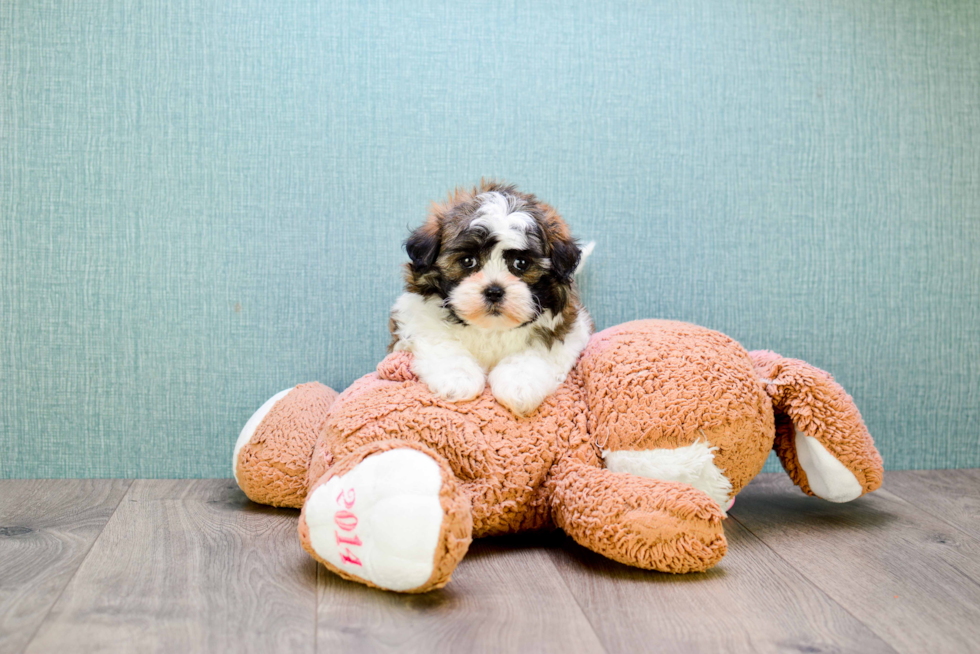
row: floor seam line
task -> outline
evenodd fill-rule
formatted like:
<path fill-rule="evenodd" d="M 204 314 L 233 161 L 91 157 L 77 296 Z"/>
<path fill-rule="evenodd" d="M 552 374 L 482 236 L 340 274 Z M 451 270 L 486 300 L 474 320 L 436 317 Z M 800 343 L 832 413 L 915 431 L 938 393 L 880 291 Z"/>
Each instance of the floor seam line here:
<path fill-rule="evenodd" d="M 24 647 L 20 650 L 20 654 L 23 654 L 28 650 L 49 617 L 53 609 L 63 596 L 67 588 L 77 575 L 78 572 L 84 564 L 95 545 L 103 536 L 106 528 L 118 509 L 122 502 L 130 493 L 137 480 L 138 479 L 130 479 L 126 490 L 120 497 L 96 538 L 92 542 L 86 550 L 79 563 L 49 606 L 45 612 L 44 616 L 25 643 Z"/>
<path fill-rule="evenodd" d="M 581 614 L 589 625 L 593 633 L 603 652 L 610 654 L 609 650 L 596 629 L 589 615 L 582 606 L 576 594 L 568 584 L 558 568 L 555 562 L 551 551 L 546 551 L 547 558 L 555 573 L 574 601 Z"/>
<path fill-rule="evenodd" d="M 810 585 L 857 622 L 869 630 L 876 638 L 893 652 L 899 654 L 898 650 L 869 624 L 855 615 L 802 570 L 798 568 L 790 561 L 784 557 L 764 539 L 757 534 L 749 527 L 735 516 L 731 514 L 729 517 L 734 520 L 756 539 L 758 540 L 777 557 L 803 578 Z"/>
<path fill-rule="evenodd" d="M 313 653 L 318 654 L 319 622 L 319 602 L 320 590 L 321 566 L 318 561 L 315 561 L 316 568 L 314 592 L 314 643 Z"/>
<path fill-rule="evenodd" d="M 976 543 L 980 544 L 980 538 L 970 533 L 965 531 L 959 526 L 951 522 L 943 516 L 934 513 L 927 508 L 897 492 L 895 489 L 885 487 L 880 490 L 889 494 L 923 512 L 935 518 L 949 526 L 957 532 L 966 536 Z"/>

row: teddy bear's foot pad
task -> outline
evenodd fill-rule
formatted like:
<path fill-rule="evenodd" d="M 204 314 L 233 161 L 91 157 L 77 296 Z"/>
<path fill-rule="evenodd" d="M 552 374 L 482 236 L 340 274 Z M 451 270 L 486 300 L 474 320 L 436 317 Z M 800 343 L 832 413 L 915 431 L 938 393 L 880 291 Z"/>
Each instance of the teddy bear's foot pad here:
<path fill-rule="evenodd" d="M 442 477 L 439 465 L 424 453 L 408 448 L 390 450 L 369 456 L 345 474 L 333 477 L 316 489 L 307 501 L 305 515 L 310 545 L 320 558 L 348 574 L 387 590 L 404 591 L 424 585 L 432 577 L 444 514 L 440 501 Z"/>
<path fill-rule="evenodd" d="M 837 503 L 849 502 L 861 496 L 863 491 L 862 485 L 851 471 L 822 445 L 820 441 L 796 429 L 794 438 L 796 451 L 800 466 L 806 474 L 809 487 L 813 494 L 825 500 Z"/>

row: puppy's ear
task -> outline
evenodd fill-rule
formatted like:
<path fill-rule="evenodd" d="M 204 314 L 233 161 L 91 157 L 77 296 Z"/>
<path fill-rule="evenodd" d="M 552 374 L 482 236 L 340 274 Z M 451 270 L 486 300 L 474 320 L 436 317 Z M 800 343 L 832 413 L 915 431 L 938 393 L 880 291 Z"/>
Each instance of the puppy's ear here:
<path fill-rule="evenodd" d="M 405 242 L 405 248 L 411 260 L 411 266 L 414 272 L 419 273 L 427 272 L 434 264 L 439 254 L 441 241 L 441 231 L 438 220 L 430 219 L 422 226 L 414 231 Z"/>
<path fill-rule="evenodd" d="M 570 232 L 565 222 L 554 208 L 547 204 L 539 202 L 538 204 L 541 214 L 539 222 L 550 253 L 551 273 L 558 283 L 567 284 L 571 279 L 582 257 L 582 251 Z"/>
<path fill-rule="evenodd" d="M 569 238 L 561 238 L 552 241 L 551 264 L 551 269 L 556 279 L 561 283 L 568 283 L 575 271 L 579 263 L 582 253 L 581 249 L 573 239 Z"/>

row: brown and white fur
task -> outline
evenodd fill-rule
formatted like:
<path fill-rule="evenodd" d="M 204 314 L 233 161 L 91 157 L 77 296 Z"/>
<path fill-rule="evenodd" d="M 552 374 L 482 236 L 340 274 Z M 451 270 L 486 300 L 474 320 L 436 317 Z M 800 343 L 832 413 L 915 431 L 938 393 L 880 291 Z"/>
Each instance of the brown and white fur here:
<path fill-rule="evenodd" d="M 434 204 L 427 222 L 411 234 L 405 245 L 411 261 L 406 267 L 406 292 L 397 299 L 391 313 L 392 349 L 413 352 L 413 372 L 437 395 L 453 401 L 465 401 L 481 395 L 488 380 L 495 399 L 518 415 L 529 414 L 562 383 L 585 347 L 593 330 L 590 316 L 581 305 L 573 278 L 583 253 L 558 213 L 550 206 L 512 186 L 495 182 L 482 182 L 478 188 L 454 191 L 444 203 Z"/>

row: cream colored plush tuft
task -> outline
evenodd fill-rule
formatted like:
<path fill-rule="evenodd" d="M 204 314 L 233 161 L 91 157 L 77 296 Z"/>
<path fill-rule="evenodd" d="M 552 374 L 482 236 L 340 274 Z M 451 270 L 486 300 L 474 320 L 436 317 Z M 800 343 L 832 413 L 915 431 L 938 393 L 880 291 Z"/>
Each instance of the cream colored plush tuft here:
<path fill-rule="evenodd" d="M 726 506 L 730 498 L 732 486 L 730 481 L 714 463 L 714 449 L 703 441 L 698 441 L 690 445 L 671 449 L 665 448 L 646 450 L 625 450 L 619 451 L 605 450 L 602 455 L 606 468 L 615 472 L 627 473 L 651 479 L 682 482 L 702 491 L 722 507 Z"/>

